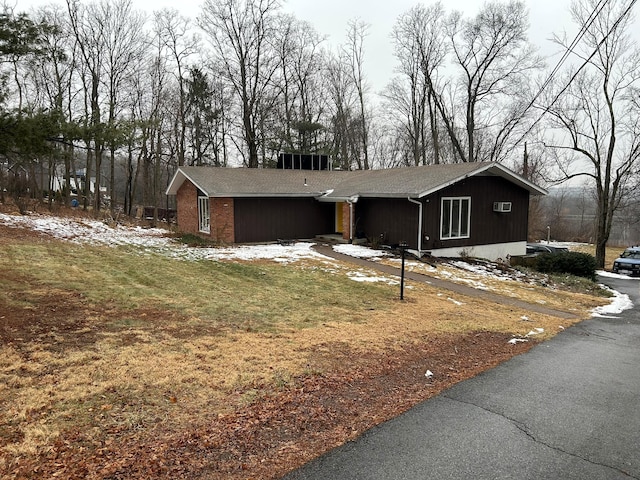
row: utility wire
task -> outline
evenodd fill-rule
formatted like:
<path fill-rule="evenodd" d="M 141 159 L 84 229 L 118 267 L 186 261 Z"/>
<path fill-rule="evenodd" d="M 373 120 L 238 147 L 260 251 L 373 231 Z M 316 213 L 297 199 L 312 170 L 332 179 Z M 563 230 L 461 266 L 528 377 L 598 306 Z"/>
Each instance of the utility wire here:
<path fill-rule="evenodd" d="M 569 81 L 553 99 L 551 103 L 546 106 L 544 110 L 524 134 L 519 138 L 516 144 L 520 143 L 531 131 L 549 111 L 551 108 L 568 88 L 578 75 L 590 62 L 593 57 L 597 54 L 601 47 L 622 21 L 626 17 L 637 2 L 637 0 L 632 0 L 626 10 L 623 12 L 596 47 L 589 57 L 584 61 L 572 76 Z M 541 90 L 525 111 L 529 109 L 542 92 Z M 609 0 L 604 0 L 602 7 L 598 10 L 598 16 L 604 6 Z M 589 27 L 591 25 L 597 16 L 596 14 L 589 23 Z M 581 35 L 580 38 L 582 38 L 586 32 L 586 29 L 582 28 L 581 31 L 585 30 Z M 567 50 L 567 56 L 573 51 Z M 572 45 L 574 47 L 575 39 Z M 546 82 L 545 86 L 550 82 Z"/>
<path fill-rule="evenodd" d="M 581 27 L 571 43 L 565 50 L 562 56 L 557 63 L 554 68 L 536 94 L 523 110 L 521 116 L 525 115 L 527 111 L 532 108 L 535 103 L 553 79 L 568 57 L 572 54 L 574 49 L 582 39 L 597 17 L 601 12 L 606 4 L 610 0 L 601 0 L 594 8 Z M 541 119 L 546 111 L 545 111 L 516 142 L 516 145 L 522 141 L 524 137 L 530 133 L 530 132 Z"/>
<path fill-rule="evenodd" d="M 531 108 L 536 101 L 551 82 L 556 74 L 564 63 L 587 32 L 597 17 L 601 12 L 609 0 L 600 0 L 582 26 L 569 46 L 566 48 L 564 53 L 548 77 L 532 100 L 524 111 L 523 114 Z"/>

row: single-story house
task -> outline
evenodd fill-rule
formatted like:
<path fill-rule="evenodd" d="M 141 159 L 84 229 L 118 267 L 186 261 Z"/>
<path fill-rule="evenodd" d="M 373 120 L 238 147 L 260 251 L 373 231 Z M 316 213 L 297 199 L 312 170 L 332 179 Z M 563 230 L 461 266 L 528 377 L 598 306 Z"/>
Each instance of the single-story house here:
<path fill-rule="evenodd" d="M 178 226 L 183 232 L 201 235 L 228 244 L 276 241 L 280 239 L 310 239 L 322 234 L 339 233 L 348 241 L 365 237 L 373 243 L 392 245 L 406 242 L 411 250 L 438 256 L 453 257 L 465 254 L 492 259 L 524 254 L 526 250 L 529 199 L 531 195 L 545 195 L 546 191 L 498 163 L 488 162 L 422 166 L 375 170 L 347 171 L 327 171 L 199 167 L 179 167 L 168 187 L 166 194 L 176 196 Z"/>

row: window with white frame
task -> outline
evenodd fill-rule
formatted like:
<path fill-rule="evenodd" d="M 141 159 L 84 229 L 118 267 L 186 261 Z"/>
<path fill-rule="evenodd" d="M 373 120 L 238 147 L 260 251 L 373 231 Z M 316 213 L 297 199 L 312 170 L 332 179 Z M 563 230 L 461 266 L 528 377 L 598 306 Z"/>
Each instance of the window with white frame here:
<path fill-rule="evenodd" d="M 440 239 L 450 239 L 469 238 L 470 232 L 471 197 L 444 197 L 441 201 L 441 224 Z"/>
<path fill-rule="evenodd" d="M 209 202 L 209 198 L 206 196 L 198 196 L 198 210 L 199 228 L 199 232 L 210 233 L 210 221 Z"/>

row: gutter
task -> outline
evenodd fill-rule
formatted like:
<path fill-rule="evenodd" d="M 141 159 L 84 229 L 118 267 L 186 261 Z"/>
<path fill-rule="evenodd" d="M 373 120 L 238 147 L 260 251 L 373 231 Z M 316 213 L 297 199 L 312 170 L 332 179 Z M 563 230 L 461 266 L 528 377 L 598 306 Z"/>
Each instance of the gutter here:
<path fill-rule="evenodd" d="M 421 256 L 422 252 L 422 233 L 423 211 L 423 206 L 422 202 L 413 199 L 407 196 L 407 200 L 412 203 L 419 205 L 419 216 L 418 229 L 417 244 L 418 256 Z"/>

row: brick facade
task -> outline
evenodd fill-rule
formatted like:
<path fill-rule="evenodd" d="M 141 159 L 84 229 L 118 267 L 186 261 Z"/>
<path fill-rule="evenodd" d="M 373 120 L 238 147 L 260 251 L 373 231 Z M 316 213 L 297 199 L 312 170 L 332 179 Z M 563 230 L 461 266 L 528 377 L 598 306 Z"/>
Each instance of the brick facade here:
<path fill-rule="evenodd" d="M 210 220 L 210 238 L 215 241 L 231 244 L 235 242 L 234 215 L 234 203 L 233 198 L 209 198 Z M 179 229 L 183 232 L 203 236 L 207 235 L 199 230 L 198 201 L 198 189 L 189 181 L 183 183 L 176 195 L 177 211 L 177 221 Z"/>
<path fill-rule="evenodd" d="M 347 201 L 342 204 L 343 213 L 342 220 L 342 233 L 343 239 L 348 240 L 350 239 L 350 235 L 352 231 L 351 224 L 350 225 L 351 219 L 351 206 Z M 356 205 L 353 205 L 354 210 Z"/>
<path fill-rule="evenodd" d="M 234 202 L 234 198 L 210 198 L 211 228 L 211 237 L 215 240 L 224 243 L 231 244 L 235 243 Z"/>
<path fill-rule="evenodd" d="M 180 229 L 183 233 L 202 234 L 199 232 L 198 211 L 198 193 L 197 189 L 192 183 L 187 181 L 182 184 L 176 195 L 177 213 L 177 222 Z"/>

